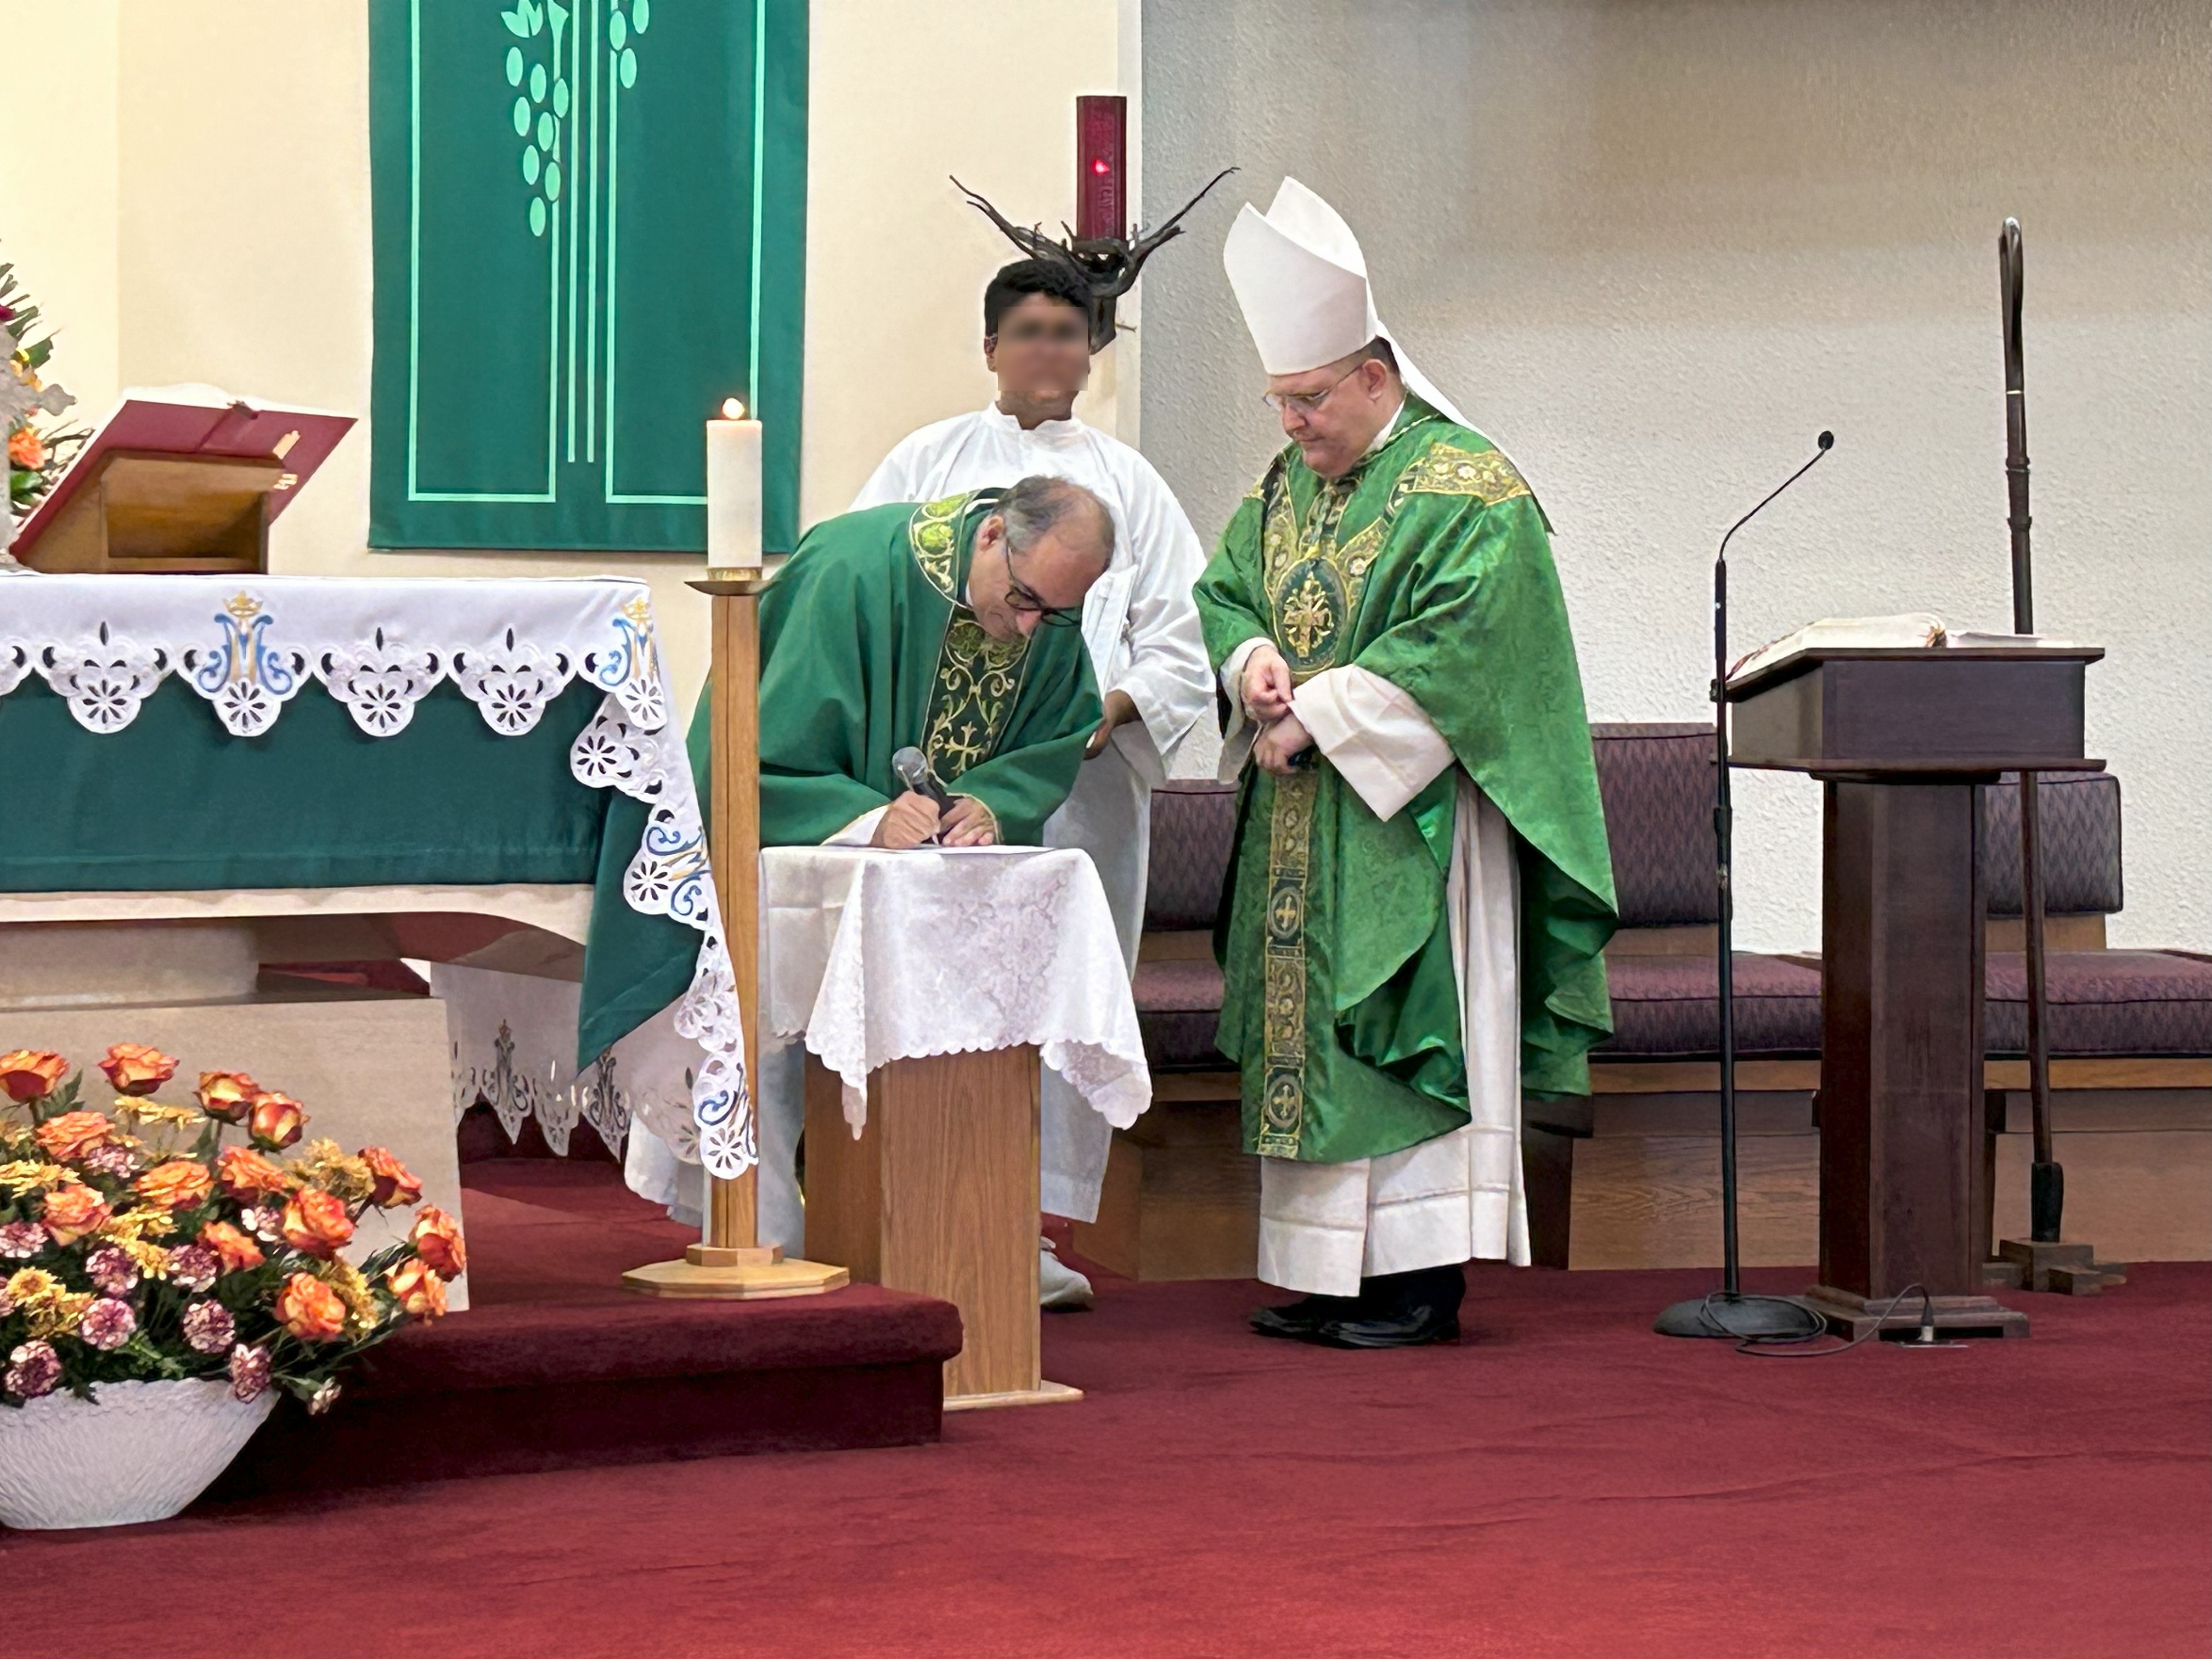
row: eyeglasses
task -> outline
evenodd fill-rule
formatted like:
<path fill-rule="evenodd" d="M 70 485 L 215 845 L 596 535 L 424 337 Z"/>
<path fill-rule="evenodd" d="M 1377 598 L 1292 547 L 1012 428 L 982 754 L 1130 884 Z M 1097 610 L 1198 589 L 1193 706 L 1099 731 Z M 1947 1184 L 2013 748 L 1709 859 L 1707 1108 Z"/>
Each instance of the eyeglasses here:
<path fill-rule="evenodd" d="M 1365 359 L 1324 388 L 1313 392 L 1284 393 L 1270 392 L 1263 394 L 1262 400 L 1270 409 L 1279 415 L 1289 410 L 1295 410 L 1303 415 L 1312 415 L 1347 380 L 1358 372 Z"/>
<path fill-rule="evenodd" d="M 1011 564 L 1014 551 L 1010 542 L 1007 546 L 1008 590 L 1006 601 L 1009 608 L 1019 614 L 1036 615 L 1041 626 L 1066 627 L 1079 625 L 1082 619 L 1080 608 L 1053 607 L 1013 574 Z"/>

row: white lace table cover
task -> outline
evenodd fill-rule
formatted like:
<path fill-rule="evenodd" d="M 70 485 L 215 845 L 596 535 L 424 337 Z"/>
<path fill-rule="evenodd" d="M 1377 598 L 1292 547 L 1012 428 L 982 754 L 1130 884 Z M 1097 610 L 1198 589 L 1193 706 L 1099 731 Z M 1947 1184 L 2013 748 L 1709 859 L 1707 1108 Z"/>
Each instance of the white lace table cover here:
<path fill-rule="evenodd" d="M 868 1074 L 894 1060 L 1036 1044 L 1043 1060 L 1115 1127 L 1128 1127 L 1151 1104 L 1151 1083 L 1125 963 L 1097 873 L 1080 851 L 1007 848 L 952 852 L 783 847 L 763 854 L 763 1039 L 799 1040 L 842 1080 L 844 1112 L 857 1135 L 866 1121 Z"/>
<path fill-rule="evenodd" d="M 163 678 L 173 675 L 209 702 L 227 732 L 241 738 L 266 732 L 309 679 L 344 706 L 361 731 L 380 739 L 404 732 L 420 700 L 443 681 L 456 684 L 495 733 L 515 737 L 534 730 L 550 702 L 579 678 L 605 693 L 599 710 L 570 747 L 571 774 L 587 787 L 616 788 L 649 807 L 646 830 L 624 874 L 623 896 L 634 910 L 680 921 L 701 933 L 693 982 L 684 998 L 640 1030 L 687 1043 L 690 1122 L 646 1108 L 645 1120 L 720 1176 L 736 1176 L 755 1162 L 755 1139 L 740 1019 L 688 759 L 671 713 L 647 586 L 626 579 L 349 580 L 282 575 L 54 575 L 15 571 L 0 580 L 0 696 L 39 675 L 94 734 L 125 729 Z M 496 1057 L 470 1055 L 470 1065 L 496 1066 Z M 457 1053 L 455 1089 L 462 1087 L 464 1060 Z M 555 1103 L 556 1117 L 581 1106 Z"/>

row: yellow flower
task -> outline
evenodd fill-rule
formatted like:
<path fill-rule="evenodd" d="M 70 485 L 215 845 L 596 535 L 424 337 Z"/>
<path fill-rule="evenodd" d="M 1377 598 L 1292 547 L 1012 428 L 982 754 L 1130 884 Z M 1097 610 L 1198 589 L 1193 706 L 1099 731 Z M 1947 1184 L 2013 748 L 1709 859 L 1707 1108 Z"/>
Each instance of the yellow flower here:
<path fill-rule="evenodd" d="M 167 1269 L 169 1253 L 165 1248 L 136 1238 L 125 1238 L 116 1241 L 131 1258 L 143 1277 L 149 1279 L 165 1276 Z"/>
<path fill-rule="evenodd" d="M 174 1231 L 176 1224 L 173 1215 L 167 1210 L 157 1207 L 133 1208 L 112 1217 L 97 1230 L 97 1237 L 128 1247 L 145 1238 L 165 1237 Z"/>
<path fill-rule="evenodd" d="M 341 1258 L 333 1258 L 313 1269 L 317 1276 L 335 1291 L 346 1307 L 349 1335 L 365 1335 L 377 1326 L 382 1312 L 364 1275 L 352 1264 Z"/>
<path fill-rule="evenodd" d="M 206 1115 L 193 1108 L 170 1105 L 143 1098 L 121 1097 L 115 1102 L 117 1115 L 131 1117 L 143 1124 L 164 1124 L 181 1129 L 195 1129 L 208 1121 Z"/>
<path fill-rule="evenodd" d="M 320 1188 L 349 1205 L 367 1200 L 376 1188 L 376 1176 L 370 1164 L 362 1158 L 345 1153 L 337 1142 L 323 1138 L 307 1143 L 301 1157 L 290 1162 L 289 1168 L 307 1182 Z"/>
<path fill-rule="evenodd" d="M 70 1171 L 58 1164 L 31 1160 L 19 1160 L 0 1165 L 0 1187 L 5 1187 L 19 1197 L 29 1192 L 48 1190 L 65 1181 L 74 1178 Z"/>
<path fill-rule="evenodd" d="M 6 1297 L 25 1320 L 29 1336 L 44 1338 L 71 1333 L 94 1297 L 89 1294 L 69 1292 L 51 1273 L 35 1267 L 19 1270 L 6 1281 Z"/>

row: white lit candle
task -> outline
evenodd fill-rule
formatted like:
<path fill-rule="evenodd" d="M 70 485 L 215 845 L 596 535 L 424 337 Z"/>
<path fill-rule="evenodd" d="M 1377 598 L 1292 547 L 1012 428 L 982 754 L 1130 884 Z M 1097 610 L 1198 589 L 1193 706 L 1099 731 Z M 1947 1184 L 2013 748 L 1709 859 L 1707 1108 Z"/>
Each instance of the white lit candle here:
<path fill-rule="evenodd" d="M 747 418 L 743 404 L 734 398 L 724 402 L 721 418 L 709 420 L 706 424 L 707 469 L 708 565 L 712 568 L 759 568 L 763 562 L 762 509 L 762 425 L 757 419 Z"/>

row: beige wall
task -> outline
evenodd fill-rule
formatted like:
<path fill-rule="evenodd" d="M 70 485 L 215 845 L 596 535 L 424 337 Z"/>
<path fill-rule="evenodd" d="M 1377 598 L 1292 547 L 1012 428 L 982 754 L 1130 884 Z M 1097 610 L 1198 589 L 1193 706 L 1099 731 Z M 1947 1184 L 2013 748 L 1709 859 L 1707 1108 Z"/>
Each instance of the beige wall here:
<path fill-rule="evenodd" d="M 1194 216 L 1205 258 L 1164 258 L 1149 283 L 1145 447 L 1209 535 L 1280 440 L 1251 400 L 1259 376 L 1217 252 L 1235 206 L 1293 173 L 1340 206 L 1363 239 L 1383 314 L 1425 371 L 1522 465 L 1549 508 L 1595 717 L 1698 720 L 1708 708 L 1710 562 L 1719 534 L 1835 428 L 1835 452 L 1733 545 L 1734 635 L 1740 651 L 1819 617 L 1929 609 L 1970 628 L 2009 624 L 2003 409 L 1994 238 L 2007 213 L 2027 228 L 2027 356 L 2039 623 L 2109 651 L 2090 674 L 2089 752 L 2109 759 L 2125 791 L 2127 911 L 2112 924 L 2115 942 L 2212 947 L 2212 702 L 2203 690 L 2212 587 L 2212 16 L 2205 0 L 2024 0 L 1943 6 L 1920 0 L 1382 0 L 1355 9 L 1283 0 L 1152 0 L 1143 8 L 1147 163 L 1154 185 L 1234 161 L 1237 193 Z M 1750 945 L 1800 948 L 1819 937 L 1819 789 L 1806 780 L 1751 774 L 1740 784 L 1738 902 Z"/>
<path fill-rule="evenodd" d="M 688 705 L 705 670 L 705 602 L 683 586 L 700 561 L 659 556 L 369 554 L 367 548 L 372 285 L 365 0 L 0 0 L 12 60 L 39 64 L 39 96 L 70 113 L 36 149 L 41 167 L 0 168 L 0 257 L 15 258 L 64 332 L 54 372 L 97 415 L 124 386 L 205 380 L 239 392 L 362 413 L 364 420 L 277 526 L 271 556 L 276 569 L 347 575 L 635 574 L 652 581 L 679 701 Z M 1054 223 L 1073 212 L 1073 97 L 1116 88 L 1121 0 L 813 0 L 804 520 L 840 511 L 889 445 L 913 426 L 980 404 L 988 392 L 978 348 L 981 282 L 1012 252 L 945 179 L 954 172 L 1017 216 Z M 1111 398 L 1092 403 L 1110 422 Z"/>

